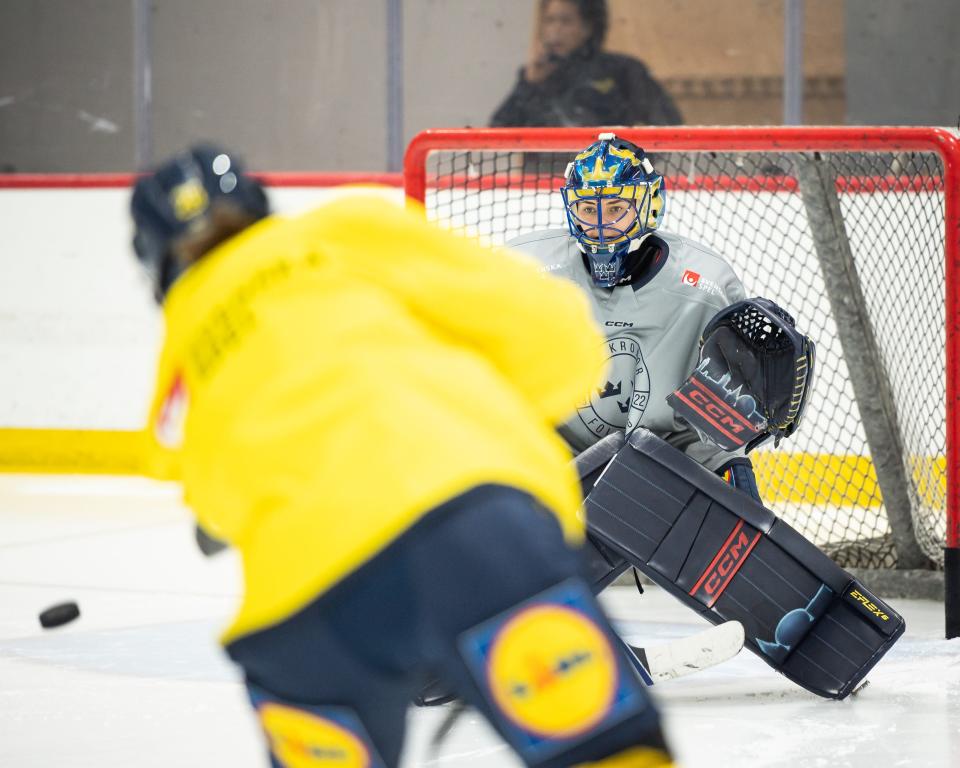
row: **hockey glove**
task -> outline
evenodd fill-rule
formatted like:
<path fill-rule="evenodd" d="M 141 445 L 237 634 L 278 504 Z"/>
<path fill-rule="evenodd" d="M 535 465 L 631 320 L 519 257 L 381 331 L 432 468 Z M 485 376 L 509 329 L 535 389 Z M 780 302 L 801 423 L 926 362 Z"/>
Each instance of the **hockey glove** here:
<path fill-rule="evenodd" d="M 714 443 L 726 451 L 751 450 L 771 437 L 777 442 L 794 432 L 801 420 L 814 369 L 815 345 L 807 336 L 797 331 L 793 318 L 775 303 L 767 299 L 755 298 L 738 302 L 721 311 L 707 324 L 702 335 L 699 362 L 693 374 L 666 399 L 678 416 L 691 425 L 704 441 Z"/>

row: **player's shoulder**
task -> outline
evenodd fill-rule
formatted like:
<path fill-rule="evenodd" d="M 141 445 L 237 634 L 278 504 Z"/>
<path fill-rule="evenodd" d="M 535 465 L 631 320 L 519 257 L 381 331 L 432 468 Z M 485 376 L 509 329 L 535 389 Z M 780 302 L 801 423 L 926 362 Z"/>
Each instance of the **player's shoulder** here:
<path fill-rule="evenodd" d="M 647 73 L 648 69 L 644 62 L 632 56 L 626 54 L 608 51 L 600 51 L 595 56 L 593 60 L 599 65 L 603 67 L 611 67 L 630 70 L 637 72 Z"/>
<path fill-rule="evenodd" d="M 735 271 L 728 261 L 716 251 L 704 243 L 676 233 L 662 230 L 658 230 L 655 235 L 668 245 L 669 253 L 668 263 L 676 270 L 692 268 L 698 268 L 704 272 L 717 276 L 736 276 Z"/>
<path fill-rule="evenodd" d="M 579 262 L 579 252 L 576 248 L 568 229 L 553 229 L 533 231 L 513 238 L 506 243 L 507 246 L 531 256 L 538 261 L 542 269 L 552 271 L 564 268 L 574 261 Z"/>
<path fill-rule="evenodd" d="M 704 243 L 676 233 L 658 230 L 655 236 L 667 245 L 668 255 L 665 265 L 658 276 L 661 287 L 681 293 L 688 298 L 724 303 L 724 299 L 737 300 L 744 291 L 742 283 L 735 270 L 725 258 Z M 697 289 L 693 294 L 690 288 Z"/>

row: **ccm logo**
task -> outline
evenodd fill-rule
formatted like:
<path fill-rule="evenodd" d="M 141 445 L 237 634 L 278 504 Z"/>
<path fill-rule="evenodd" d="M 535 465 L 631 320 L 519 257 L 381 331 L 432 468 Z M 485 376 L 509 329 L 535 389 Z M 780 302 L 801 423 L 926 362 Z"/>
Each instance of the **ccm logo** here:
<path fill-rule="evenodd" d="M 627 321 L 606 321 L 605 324 L 606 326 L 615 327 L 632 327 L 634 323 Z"/>
<path fill-rule="evenodd" d="M 704 393 L 698 390 L 694 389 L 688 393 L 689 398 L 698 405 L 718 422 L 735 434 L 742 432 L 745 428 L 742 424 L 736 421 L 725 411 L 718 406 Z"/>
<path fill-rule="evenodd" d="M 737 523 L 735 528 L 689 594 L 695 598 L 705 601 L 707 607 L 712 607 L 747 558 L 762 534 L 758 531 L 751 537 L 744 529 L 744 524 L 742 520 Z"/>
<path fill-rule="evenodd" d="M 681 278 L 681 283 L 692 286 L 697 286 L 700 279 L 700 275 L 692 270 L 685 270 Z"/>
<path fill-rule="evenodd" d="M 885 621 L 889 621 L 889 616 L 882 611 L 875 603 L 857 590 L 853 590 L 850 594 L 850 597 L 862 604 L 867 611 Z"/>
<path fill-rule="evenodd" d="M 724 553 L 714 569 L 710 571 L 704 584 L 704 588 L 708 595 L 713 595 L 721 585 L 722 581 L 742 558 L 749 543 L 749 537 L 741 531 L 738 535 L 736 542 Z"/>

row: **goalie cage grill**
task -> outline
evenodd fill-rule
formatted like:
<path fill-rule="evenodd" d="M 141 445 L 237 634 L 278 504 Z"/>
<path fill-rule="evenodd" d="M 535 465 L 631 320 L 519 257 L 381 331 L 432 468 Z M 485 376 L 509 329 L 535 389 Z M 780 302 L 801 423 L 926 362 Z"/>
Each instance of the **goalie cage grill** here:
<path fill-rule="evenodd" d="M 755 344 L 767 350 L 774 350 L 781 349 L 789 345 L 788 337 L 781 328 L 771 325 L 772 320 L 768 314 L 752 307 L 740 312 L 734 316 L 733 321 L 739 331 L 745 335 Z M 784 311 L 773 311 L 776 315 L 790 324 L 795 325 L 794 318 Z"/>
<path fill-rule="evenodd" d="M 618 128 L 615 133 L 645 148 L 666 180 L 667 208 L 662 227 L 705 243 L 729 260 L 743 281 L 748 295 L 768 297 L 786 308 L 817 344 L 817 374 L 800 430 L 776 450 L 764 448 L 752 454 L 766 504 L 849 569 L 923 569 L 944 567 L 944 550 L 958 547 L 956 421 L 955 411 L 958 322 L 954 271 L 960 254 L 959 145 L 955 132 L 934 128 L 729 128 Z M 558 191 L 569 156 L 595 140 L 602 128 L 426 130 L 408 148 L 404 172 L 406 194 L 424 203 L 428 217 L 497 245 L 533 229 L 567 226 Z"/>

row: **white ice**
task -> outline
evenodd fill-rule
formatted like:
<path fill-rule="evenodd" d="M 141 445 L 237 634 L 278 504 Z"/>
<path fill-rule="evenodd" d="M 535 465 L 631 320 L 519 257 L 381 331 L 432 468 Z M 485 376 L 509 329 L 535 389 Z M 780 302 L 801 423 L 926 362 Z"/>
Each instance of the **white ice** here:
<path fill-rule="evenodd" d="M 129 478 L 0 476 L 0 767 L 152 766 L 267 768 L 263 745 L 237 675 L 216 644 L 216 635 L 235 607 L 239 583 L 236 559 L 229 553 L 205 560 L 194 548 L 190 518 L 171 487 Z M 789 683 L 748 652 L 713 669 L 655 687 L 665 715 L 668 734 L 684 767 L 766 766 L 864 768 L 960 766 L 960 640 L 943 640 L 943 604 L 921 601 L 891 601 L 907 618 L 908 632 L 869 676 L 870 685 L 844 702 L 822 700 Z M 403 768 L 432 765 L 494 768 L 520 765 L 478 715 L 464 714 L 436 753 L 427 746 L 447 709 L 410 710 Z M 613 587 L 602 598 L 619 629 L 633 643 L 647 644 L 693 633 L 706 625 L 700 619 L 663 592 L 650 588 L 642 598 L 630 587 Z M 72 599 L 80 603 L 81 618 L 59 629 L 41 630 L 36 615 L 49 604 Z"/>

